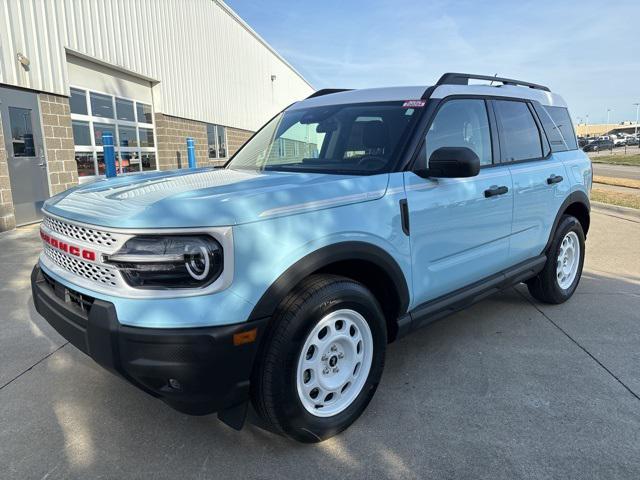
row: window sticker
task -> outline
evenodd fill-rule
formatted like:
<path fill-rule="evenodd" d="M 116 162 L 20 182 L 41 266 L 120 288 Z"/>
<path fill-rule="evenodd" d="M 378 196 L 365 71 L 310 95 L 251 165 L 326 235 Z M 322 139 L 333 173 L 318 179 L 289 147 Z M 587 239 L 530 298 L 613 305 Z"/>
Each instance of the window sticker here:
<path fill-rule="evenodd" d="M 403 106 L 405 108 L 420 108 L 425 106 L 426 102 L 426 100 L 421 99 L 419 100 L 408 100 L 404 101 Z"/>

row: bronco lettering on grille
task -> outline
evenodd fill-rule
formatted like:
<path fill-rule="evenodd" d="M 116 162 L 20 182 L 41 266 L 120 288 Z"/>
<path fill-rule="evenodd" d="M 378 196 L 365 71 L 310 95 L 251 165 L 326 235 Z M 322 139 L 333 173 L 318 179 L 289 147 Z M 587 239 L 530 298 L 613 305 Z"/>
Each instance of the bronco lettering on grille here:
<path fill-rule="evenodd" d="M 83 249 L 79 247 L 68 243 L 62 240 L 56 238 L 46 233 L 41 230 L 40 233 L 42 240 L 52 247 L 69 254 L 78 257 L 82 258 L 89 261 L 96 261 L 96 254 L 93 250 Z"/>

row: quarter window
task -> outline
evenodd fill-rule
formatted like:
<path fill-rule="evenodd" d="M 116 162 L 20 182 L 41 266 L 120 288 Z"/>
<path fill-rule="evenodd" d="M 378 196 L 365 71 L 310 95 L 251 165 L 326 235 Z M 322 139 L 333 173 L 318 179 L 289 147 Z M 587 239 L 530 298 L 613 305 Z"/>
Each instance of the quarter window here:
<path fill-rule="evenodd" d="M 481 165 L 490 165 L 492 160 L 491 135 L 485 101 L 480 99 L 459 99 L 447 101 L 439 110 L 431 125 L 426 137 L 426 160 L 428 161 L 434 151 L 442 147 L 465 147 L 470 149 L 478 156 Z"/>
<path fill-rule="evenodd" d="M 542 142 L 538 128 L 528 104 L 524 102 L 514 101 L 496 100 L 494 103 L 498 123 L 500 127 L 500 140 L 503 160 L 509 162 L 540 158 L 543 156 L 542 149 Z"/>
<path fill-rule="evenodd" d="M 578 147 L 576 137 L 568 110 L 562 107 L 542 106 L 536 106 L 537 110 L 549 139 L 553 151 L 557 151 L 576 150 Z"/>
<path fill-rule="evenodd" d="M 91 177 L 97 175 L 103 175 L 105 171 L 102 138 L 103 132 L 111 132 L 114 137 L 118 173 L 132 173 L 157 169 L 156 151 L 152 107 L 147 104 L 128 99 L 72 87 L 70 91 L 70 104 L 76 160 L 80 177 Z"/>

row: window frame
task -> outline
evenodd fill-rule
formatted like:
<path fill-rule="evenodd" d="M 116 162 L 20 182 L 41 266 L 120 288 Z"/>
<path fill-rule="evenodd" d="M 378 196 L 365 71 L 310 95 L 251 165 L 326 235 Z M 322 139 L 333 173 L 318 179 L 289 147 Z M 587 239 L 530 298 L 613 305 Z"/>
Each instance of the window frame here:
<path fill-rule="evenodd" d="M 547 160 L 552 156 L 552 152 L 548 138 L 531 100 L 521 98 L 507 97 L 492 97 L 489 101 L 495 118 L 496 130 L 500 148 L 499 165 L 508 165 Z M 498 115 L 496 111 L 496 101 L 506 101 L 524 103 L 527 107 L 535 123 L 540 141 L 541 151 L 541 156 L 517 160 L 509 160 L 504 157 L 504 143 L 505 133 L 498 119 Z"/>
<path fill-rule="evenodd" d="M 215 160 L 226 161 L 230 159 L 228 148 L 228 138 L 227 133 L 228 127 L 223 125 L 210 123 L 206 123 L 207 145 L 207 160 Z M 224 131 L 225 156 L 221 156 L 220 153 L 219 130 L 221 127 Z M 213 128 L 212 129 L 214 140 L 214 144 L 210 143 L 209 132 L 209 127 Z M 215 156 L 210 156 L 210 145 L 215 145 Z"/>
<path fill-rule="evenodd" d="M 87 114 L 70 113 L 71 120 L 88 121 L 91 145 L 76 145 L 74 140 L 74 158 L 76 153 L 92 153 L 94 165 L 94 175 L 78 177 L 79 183 L 84 183 L 105 176 L 99 172 L 98 155 L 104 152 L 103 146 L 96 145 L 94 133 L 94 123 L 113 125 L 115 157 L 118 175 L 129 175 L 146 172 L 142 168 L 142 153 L 151 153 L 155 155 L 156 169 L 146 171 L 159 171 L 157 148 L 157 141 L 156 124 L 138 121 L 137 103 L 143 104 L 151 108 L 152 120 L 155 120 L 155 112 L 153 104 L 127 97 L 75 85 L 70 85 L 69 90 L 83 91 L 85 96 Z M 113 118 L 93 116 L 91 106 L 91 93 L 94 93 L 111 97 Z M 134 114 L 134 121 L 118 120 L 117 115 L 116 98 L 133 102 Z M 119 139 L 119 126 L 135 128 L 137 147 L 121 147 Z M 136 153 L 139 159 L 140 171 L 123 173 L 121 153 Z M 154 142 L 154 147 L 140 147 L 140 128 L 152 129 Z"/>

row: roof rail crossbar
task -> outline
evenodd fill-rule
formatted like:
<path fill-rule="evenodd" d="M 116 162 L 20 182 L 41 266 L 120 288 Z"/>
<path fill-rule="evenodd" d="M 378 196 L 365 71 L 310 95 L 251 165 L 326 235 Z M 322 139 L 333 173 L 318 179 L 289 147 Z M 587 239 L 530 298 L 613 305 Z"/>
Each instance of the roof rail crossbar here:
<path fill-rule="evenodd" d="M 309 99 L 326 95 L 336 93 L 353 90 L 351 89 L 339 89 L 325 88 L 327 89 L 322 89 L 317 91 L 305 98 Z"/>
<path fill-rule="evenodd" d="M 494 76 L 481 75 L 461 73 L 446 73 L 441 76 L 436 85 L 468 85 L 470 79 L 492 81 L 501 83 L 504 85 L 521 86 L 550 92 L 549 88 L 545 86 L 528 82 L 512 79 Z"/>

